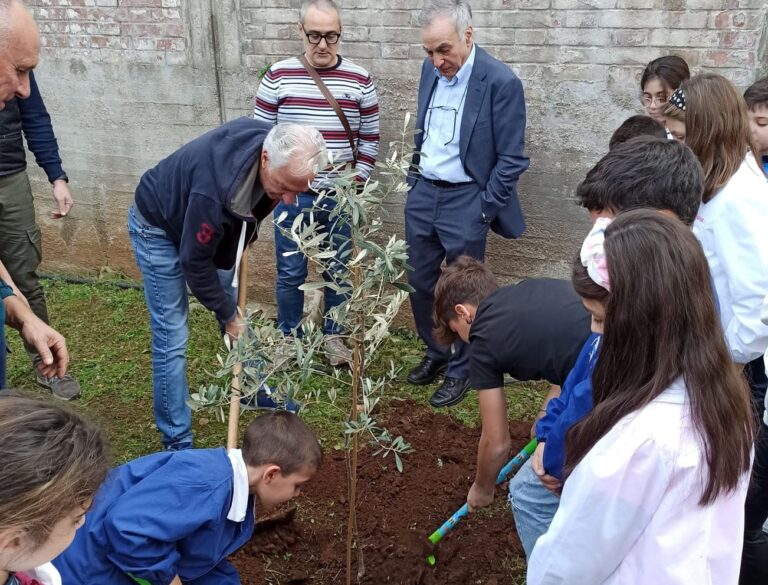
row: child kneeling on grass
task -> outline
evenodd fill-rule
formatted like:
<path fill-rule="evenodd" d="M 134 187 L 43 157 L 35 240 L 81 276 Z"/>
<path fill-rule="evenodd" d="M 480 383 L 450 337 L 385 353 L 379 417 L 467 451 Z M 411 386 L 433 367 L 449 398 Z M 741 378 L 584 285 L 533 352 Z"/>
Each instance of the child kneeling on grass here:
<path fill-rule="evenodd" d="M 597 328 L 602 327 L 604 337 L 592 377 L 593 410 L 567 432 L 564 480 L 561 501 L 549 530 L 537 541 L 528 565 L 528 585 L 565 583 L 682 585 L 692 583 L 737 584 L 739 576 L 744 510 L 755 433 L 749 390 L 739 367 L 732 362 L 716 310 L 706 258 L 693 233 L 680 222 L 654 211 L 638 210 L 620 214 L 606 229 L 601 220 L 590 235 L 591 246 L 582 249 L 581 282 L 589 278 L 593 289 L 607 292 L 605 302 L 585 302 Z"/>
<path fill-rule="evenodd" d="M 82 525 L 85 512 L 90 507 L 92 498 L 108 471 L 109 465 L 102 433 L 79 416 L 56 405 L 4 393 L 0 401 L 0 476 L 2 483 L 0 490 L 0 585 L 61 585 L 59 574 L 49 562 L 71 543 L 77 529 Z"/>
<path fill-rule="evenodd" d="M 63 585 L 240 585 L 238 570 L 226 559 L 250 539 L 254 528 L 256 504 L 268 510 L 299 495 L 301 486 L 312 478 L 322 461 L 322 453 L 314 433 L 295 415 L 284 410 L 261 416 L 249 424 L 244 434 L 242 450 L 204 449 L 157 453 L 127 463 L 113 470 L 95 500 L 84 527 L 71 547 L 53 562 L 62 574 Z"/>

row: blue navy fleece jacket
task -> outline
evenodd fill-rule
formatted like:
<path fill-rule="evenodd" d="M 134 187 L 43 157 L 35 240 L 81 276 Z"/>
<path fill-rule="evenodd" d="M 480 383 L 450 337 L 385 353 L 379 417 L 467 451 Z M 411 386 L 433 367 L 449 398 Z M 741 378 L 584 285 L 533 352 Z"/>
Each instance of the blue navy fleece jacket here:
<path fill-rule="evenodd" d="M 597 362 L 602 335 L 593 333 L 584 344 L 575 364 L 564 383 L 559 397 L 551 399 L 547 405 L 545 416 L 538 421 L 536 427 L 536 435 L 539 442 L 544 444 L 543 463 L 546 473 L 562 480 L 564 461 L 564 441 L 567 430 L 579 421 L 592 410 L 592 373 Z"/>
<path fill-rule="evenodd" d="M 204 306 L 215 313 L 219 321 L 226 322 L 235 314 L 236 304 L 225 292 L 218 280 L 216 269 L 231 269 L 235 263 L 242 222 L 247 222 L 246 241 L 249 245 L 255 237 L 258 223 L 269 214 L 276 203 L 265 194 L 257 177 L 253 180 L 258 168 L 263 142 L 272 125 L 244 117 L 229 122 L 199 137 L 180 148 L 143 175 L 135 192 L 135 204 L 139 212 L 148 223 L 164 230 L 168 238 L 178 246 L 181 267 L 191 291 Z M 244 188 L 248 189 L 246 211 L 237 212 L 233 208 L 235 197 L 242 199 Z"/>

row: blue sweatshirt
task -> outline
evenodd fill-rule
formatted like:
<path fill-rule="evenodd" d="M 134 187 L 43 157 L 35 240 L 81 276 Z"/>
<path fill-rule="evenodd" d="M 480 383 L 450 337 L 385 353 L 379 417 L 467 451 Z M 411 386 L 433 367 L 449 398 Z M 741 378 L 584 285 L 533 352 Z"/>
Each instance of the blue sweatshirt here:
<path fill-rule="evenodd" d="M 52 562 L 61 574 L 63 585 L 135 585 L 139 579 L 152 585 L 167 585 L 178 574 L 185 585 L 240 585 L 239 575 L 227 558 L 251 539 L 254 527 L 254 498 L 250 495 L 247 514 L 241 523 L 227 519 L 233 496 L 233 470 L 225 448 L 156 453 L 129 462 L 113 470 L 95 497 L 84 524 L 77 532 L 73 544 Z"/>
<path fill-rule="evenodd" d="M 536 427 L 536 435 L 539 442 L 545 443 L 543 462 L 546 473 L 562 480 L 564 461 L 564 441 L 567 430 L 589 413 L 592 409 L 592 374 L 598 358 L 601 335 L 593 333 L 584 344 L 575 364 L 562 387 L 560 396 L 549 401 L 545 416 L 538 421 Z"/>
<path fill-rule="evenodd" d="M 255 239 L 258 223 L 271 212 L 276 202 L 265 194 L 258 179 L 259 162 L 264 140 L 273 125 L 244 117 L 229 122 L 199 137 L 180 148 L 143 175 L 135 193 L 135 206 L 146 222 L 164 230 L 168 238 L 178 246 L 181 267 L 191 291 L 204 306 L 215 313 L 220 321 L 227 322 L 236 313 L 236 303 L 227 294 L 217 278 L 216 269 L 231 269 L 235 263 L 242 222 L 247 222 L 246 243 Z"/>

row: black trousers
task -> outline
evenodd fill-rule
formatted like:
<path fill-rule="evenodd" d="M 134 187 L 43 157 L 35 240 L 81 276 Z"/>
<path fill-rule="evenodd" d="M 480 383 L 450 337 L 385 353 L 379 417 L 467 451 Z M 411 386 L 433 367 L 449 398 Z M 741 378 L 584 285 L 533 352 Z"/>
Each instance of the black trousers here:
<path fill-rule="evenodd" d="M 750 484 L 745 506 L 745 526 L 744 545 L 739 585 L 768 585 L 768 536 L 763 531 L 763 526 L 768 518 L 768 427 L 763 420 L 764 400 L 768 382 L 762 357 L 746 365 L 744 370 L 749 382 L 753 401 L 760 418 L 760 425 L 755 446 L 755 457 Z"/>

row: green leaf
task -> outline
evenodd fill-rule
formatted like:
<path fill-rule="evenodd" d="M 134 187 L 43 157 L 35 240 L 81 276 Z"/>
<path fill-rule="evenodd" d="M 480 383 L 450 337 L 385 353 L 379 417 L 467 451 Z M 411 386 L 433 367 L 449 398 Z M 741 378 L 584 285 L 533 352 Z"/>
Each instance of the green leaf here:
<path fill-rule="evenodd" d="M 328 283 L 322 282 L 306 282 L 299 286 L 299 290 L 306 291 L 322 289 L 326 287 Z"/>
<path fill-rule="evenodd" d="M 401 282 L 393 282 L 392 284 L 394 287 L 410 294 L 415 292 L 415 290 L 412 286 L 407 283 Z"/>

